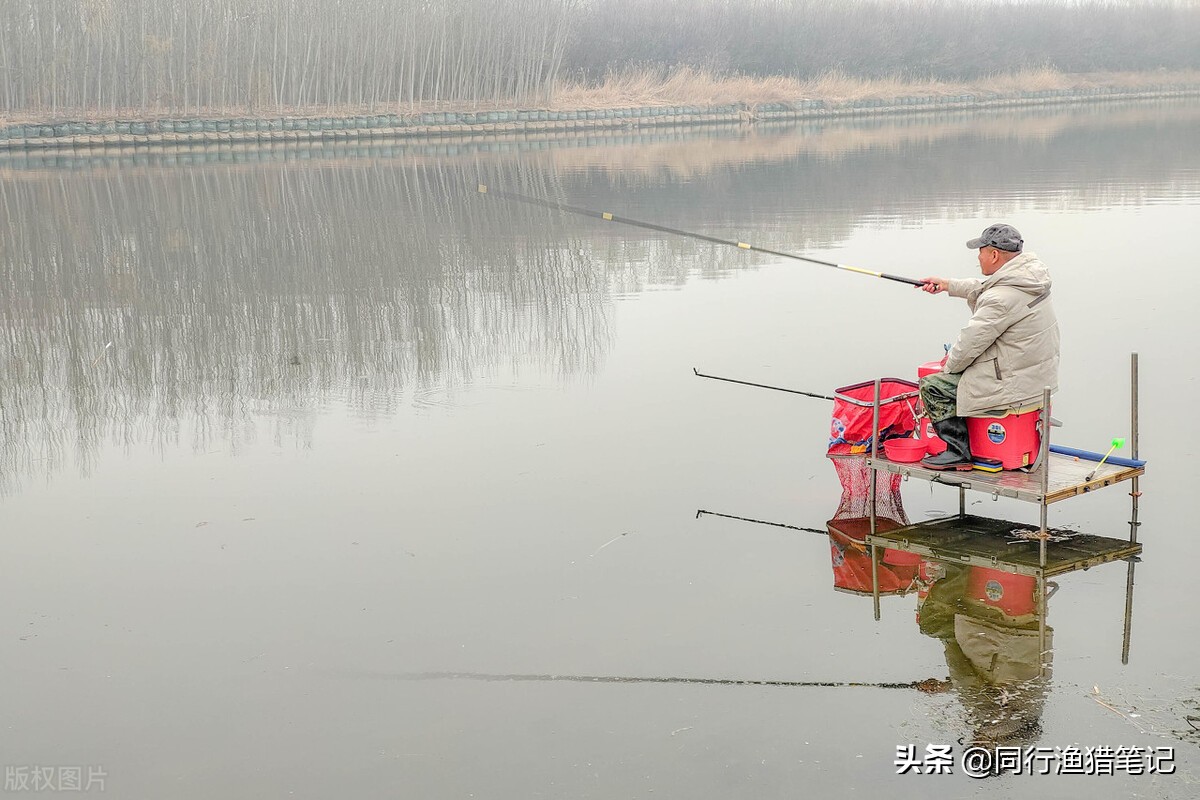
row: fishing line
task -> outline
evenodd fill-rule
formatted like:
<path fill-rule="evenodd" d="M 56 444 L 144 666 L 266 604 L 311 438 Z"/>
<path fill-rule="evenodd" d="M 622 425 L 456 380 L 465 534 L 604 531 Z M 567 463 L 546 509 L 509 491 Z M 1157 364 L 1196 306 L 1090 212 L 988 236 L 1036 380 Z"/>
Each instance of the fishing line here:
<path fill-rule="evenodd" d="M 478 192 L 528 204 L 584 216 L 608 222 L 614 222 L 708 242 L 800 261 L 916 286 L 925 286 L 923 281 L 853 266 L 816 259 L 782 251 L 761 247 L 741 241 L 729 240 L 620 216 L 609 212 L 596 211 L 575 206 L 544 200 L 506 191 L 489 189 L 485 184 L 478 184 Z"/>

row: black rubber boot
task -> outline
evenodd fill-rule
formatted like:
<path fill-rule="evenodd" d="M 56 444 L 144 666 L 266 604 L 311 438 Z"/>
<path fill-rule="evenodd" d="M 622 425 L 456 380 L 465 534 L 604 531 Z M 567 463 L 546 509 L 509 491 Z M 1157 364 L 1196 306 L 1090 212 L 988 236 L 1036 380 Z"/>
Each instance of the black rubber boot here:
<path fill-rule="evenodd" d="M 974 461 L 971 454 L 966 419 L 961 417 L 952 417 L 933 424 L 937 435 L 947 444 L 947 449 L 942 453 L 935 456 L 928 456 L 921 460 L 921 465 L 927 468 L 937 470 L 972 470 Z"/>

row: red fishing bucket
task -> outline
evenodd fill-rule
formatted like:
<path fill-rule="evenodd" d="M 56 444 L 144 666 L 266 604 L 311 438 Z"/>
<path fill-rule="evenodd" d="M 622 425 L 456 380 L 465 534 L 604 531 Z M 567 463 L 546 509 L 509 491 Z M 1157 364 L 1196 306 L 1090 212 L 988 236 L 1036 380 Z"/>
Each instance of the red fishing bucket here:
<path fill-rule="evenodd" d="M 972 456 L 1000 460 L 1004 469 L 1011 470 L 1026 467 L 1036 462 L 1041 444 L 1040 425 L 1041 409 L 995 418 L 967 417 L 967 426 Z"/>
<path fill-rule="evenodd" d="M 938 455 L 947 449 L 946 443 L 937 436 L 932 423 L 927 417 L 921 417 L 915 437 L 927 443 L 927 451 L 929 455 Z M 940 361 L 931 361 L 921 364 L 918 368 L 918 378 L 922 378 L 928 375 L 940 372 L 946 359 L 944 358 Z"/>

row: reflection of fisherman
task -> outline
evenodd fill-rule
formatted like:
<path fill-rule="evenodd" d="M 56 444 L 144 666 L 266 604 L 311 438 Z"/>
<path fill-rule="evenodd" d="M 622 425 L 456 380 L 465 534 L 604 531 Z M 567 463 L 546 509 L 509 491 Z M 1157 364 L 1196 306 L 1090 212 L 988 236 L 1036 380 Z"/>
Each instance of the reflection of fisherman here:
<path fill-rule="evenodd" d="M 926 681 L 919 687 L 926 691 L 944 691 L 953 688 L 966 708 L 974 731 L 971 744 L 992 748 L 1000 746 L 1026 746 L 1038 739 L 1047 672 L 1039 677 L 1042 660 L 1036 604 L 997 602 L 994 579 L 986 582 L 984 593 L 971 589 L 982 582 L 980 568 L 928 562 L 924 566 L 941 572 L 929 587 L 928 594 L 918 607 L 918 621 L 921 632 L 943 641 L 950 678 L 948 682 Z M 1010 591 L 1020 592 L 1029 588 L 1022 578 L 1015 578 Z M 1048 629 L 1046 656 L 1048 665 L 1050 650 Z"/>

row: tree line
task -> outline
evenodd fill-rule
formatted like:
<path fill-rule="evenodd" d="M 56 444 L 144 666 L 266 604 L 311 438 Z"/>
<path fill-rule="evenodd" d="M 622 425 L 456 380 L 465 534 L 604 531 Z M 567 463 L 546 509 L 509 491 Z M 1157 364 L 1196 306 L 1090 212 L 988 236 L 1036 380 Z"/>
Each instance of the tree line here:
<path fill-rule="evenodd" d="M 561 81 L 592 82 L 623 70 L 697 68 L 720 74 L 814 76 L 836 70 L 855 77 L 902 76 L 959 79 L 1047 66 L 1068 72 L 1200 68 L 1200 4 L 1193 0 L 1083 0 L 1070 4 L 1039 0 L 440 0 L 97 0 L 0 0 L 0 114 L 200 114 L 236 110 L 271 114 L 316 109 L 397 110 L 453 104 L 468 107 L 548 104 Z"/>
<path fill-rule="evenodd" d="M 225 110 L 282 111 L 309 108 L 378 108 L 455 102 L 475 105 L 522 101 L 546 95 L 561 67 L 572 0 L 505 0 L 501 3 L 460 0 L 181 0 L 176 4 L 151 0 L 0 0 L 0 108 L 1 112 L 200 113 Z"/>
<path fill-rule="evenodd" d="M 780 75 L 809 78 L 835 71 L 862 78 L 893 76 L 961 80 L 1048 66 L 1066 72 L 1176 70 L 1200 68 L 1200 4 L 1193 0 L 1077 0 L 1067 3 L 1050 0 L 693 0 L 612 0 L 588 4 L 580 13 L 581 23 L 566 57 L 567 67 L 592 80 L 626 64 L 663 68 L 692 67 L 721 74 L 729 72 L 759 76 Z"/>

